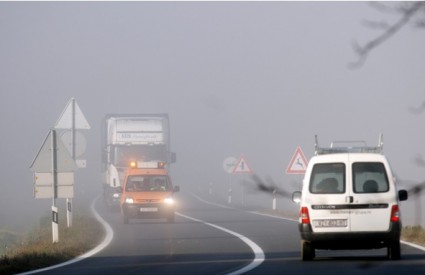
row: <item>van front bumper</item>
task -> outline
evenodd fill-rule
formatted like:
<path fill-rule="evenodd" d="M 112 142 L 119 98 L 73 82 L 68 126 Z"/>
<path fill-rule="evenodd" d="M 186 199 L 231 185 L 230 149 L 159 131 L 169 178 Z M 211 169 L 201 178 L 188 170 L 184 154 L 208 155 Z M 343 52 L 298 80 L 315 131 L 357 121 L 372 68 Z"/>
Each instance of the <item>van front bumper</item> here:
<path fill-rule="evenodd" d="M 175 205 L 168 205 L 164 203 L 160 204 L 126 204 L 122 205 L 122 210 L 125 215 L 130 218 L 166 218 L 174 214 L 175 210 Z"/>

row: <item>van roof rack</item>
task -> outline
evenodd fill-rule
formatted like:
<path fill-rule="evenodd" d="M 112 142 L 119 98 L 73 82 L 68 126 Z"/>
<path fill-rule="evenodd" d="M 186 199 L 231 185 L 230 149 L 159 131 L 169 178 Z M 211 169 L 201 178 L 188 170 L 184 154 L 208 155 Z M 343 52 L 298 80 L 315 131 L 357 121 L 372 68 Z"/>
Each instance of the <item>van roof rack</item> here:
<path fill-rule="evenodd" d="M 383 154 L 383 135 L 381 132 L 378 143 L 377 147 L 372 146 L 368 146 L 365 141 L 333 141 L 328 148 L 320 147 L 318 143 L 318 138 L 315 134 L 315 155 L 319 155 L 339 153 L 376 153 Z"/>

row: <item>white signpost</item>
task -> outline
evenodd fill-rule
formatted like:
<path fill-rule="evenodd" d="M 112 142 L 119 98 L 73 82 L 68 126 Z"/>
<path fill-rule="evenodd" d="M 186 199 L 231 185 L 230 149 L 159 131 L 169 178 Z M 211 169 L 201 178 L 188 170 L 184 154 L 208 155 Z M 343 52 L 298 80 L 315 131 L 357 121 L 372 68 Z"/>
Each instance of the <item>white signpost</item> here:
<path fill-rule="evenodd" d="M 72 98 L 68 103 L 54 127 L 49 133 L 45 139 L 30 168 L 34 173 L 34 196 L 36 199 L 53 198 L 52 213 L 52 234 L 54 243 L 59 242 L 58 225 L 58 210 L 56 203 L 56 198 L 67 198 L 67 224 L 69 228 L 72 224 L 72 199 L 74 196 L 74 172 L 80 167 L 86 167 L 86 160 L 75 160 L 76 157 L 84 153 L 86 145 L 84 137 L 75 131 L 77 129 L 91 129 L 74 98 Z M 57 139 L 57 129 L 67 130 L 71 130 L 62 134 L 61 138 Z"/>
<path fill-rule="evenodd" d="M 233 157 L 228 157 L 224 160 L 223 165 L 223 167 L 226 173 L 227 172 L 229 175 L 228 194 L 228 203 L 230 204 L 232 200 L 232 174 L 237 162 L 237 159 Z"/>
<path fill-rule="evenodd" d="M 77 170 L 78 168 L 61 141 L 56 139 L 56 131 L 52 129 L 45 139 L 40 149 L 30 167 L 31 170 L 35 173 L 34 178 L 34 194 L 35 198 L 52 198 L 52 231 L 53 243 L 57 243 L 59 240 L 58 227 L 58 213 L 56 205 L 56 199 L 62 196 L 73 196 L 73 172 Z"/>
<path fill-rule="evenodd" d="M 65 143 L 70 153 L 73 160 L 77 163 L 78 167 L 82 168 L 86 168 L 86 160 L 77 160 L 75 159 L 85 152 L 86 144 L 85 137 L 75 131 L 77 129 L 90 129 L 90 126 L 75 99 L 71 98 L 55 125 L 54 129 L 58 129 L 71 130 L 62 134 L 62 139 Z M 72 226 L 72 197 L 68 197 L 66 201 L 67 217 L 67 226 L 70 227 Z"/>
<path fill-rule="evenodd" d="M 245 158 L 242 156 L 238 159 L 237 159 L 233 157 L 229 157 L 225 159 L 223 163 L 223 167 L 225 171 L 226 172 L 230 174 L 229 177 L 228 198 L 228 203 L 231 204 L 232 202 L 232 175 L 241 174 L 252 174 L 253 172 L 246 162 Z M 243 199 L 242 198 L 244 204 L 244 198 L 245 194 L 244 193 L 244 188 L 243 190 L 243 195 L 242 193 Z"/>

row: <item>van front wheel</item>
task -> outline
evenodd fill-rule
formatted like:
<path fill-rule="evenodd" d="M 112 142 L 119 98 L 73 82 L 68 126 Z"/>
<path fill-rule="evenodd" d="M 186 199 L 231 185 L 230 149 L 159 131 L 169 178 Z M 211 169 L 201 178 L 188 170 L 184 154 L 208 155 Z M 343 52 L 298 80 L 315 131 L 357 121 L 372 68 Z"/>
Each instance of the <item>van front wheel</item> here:
<path fill-rule="evenodd" d="M 301 248 L 302 260 L 305 261 L 312 261 L 315 256 L 315 250 L 312 244 L 308 242 L 304 241 L 301 241 Z"/>

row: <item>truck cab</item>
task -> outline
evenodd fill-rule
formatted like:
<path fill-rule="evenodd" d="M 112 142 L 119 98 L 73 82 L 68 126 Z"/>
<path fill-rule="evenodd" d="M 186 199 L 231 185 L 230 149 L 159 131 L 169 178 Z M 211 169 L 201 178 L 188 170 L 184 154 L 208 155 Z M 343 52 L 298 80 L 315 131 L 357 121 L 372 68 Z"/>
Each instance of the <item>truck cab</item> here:
<path fill-rule="evenodd" d="M 407 191 L 398 189 L 388 161 L 382 152 L 382 135 L 377 147 L 369 147 L 365 144 L 358 146 L 335 147 L 333 142 L 329 148 L 320 148 L 316 140 L 316 154 L 309 162 L 303 183 L 302 192 L 294 192 L 293 200 L 300 204 L 300 211 L 299 228 L 301 239 L 302 260 L 312 260 L 315 256 L 315 249 L 372 249 L 387 248 L 387 255 L 389 259 L 400 259 L 400 246 L 401 222 L 399 202 L 407 199 Z"/>
<path fill-rule="evenodd" d="M 176 204 L 173 196 L 175 192 L 179 192 L 179 187 L 173 185 L 163 162 L 132 162 L 131 167 L 127 172 L 124 179 L 120 201 L 122 218 L 124 224 L 128 224 L 130 219 L 144 219 L 165 218 L 168 223 L 174 223 L 175 211 Z"/>

